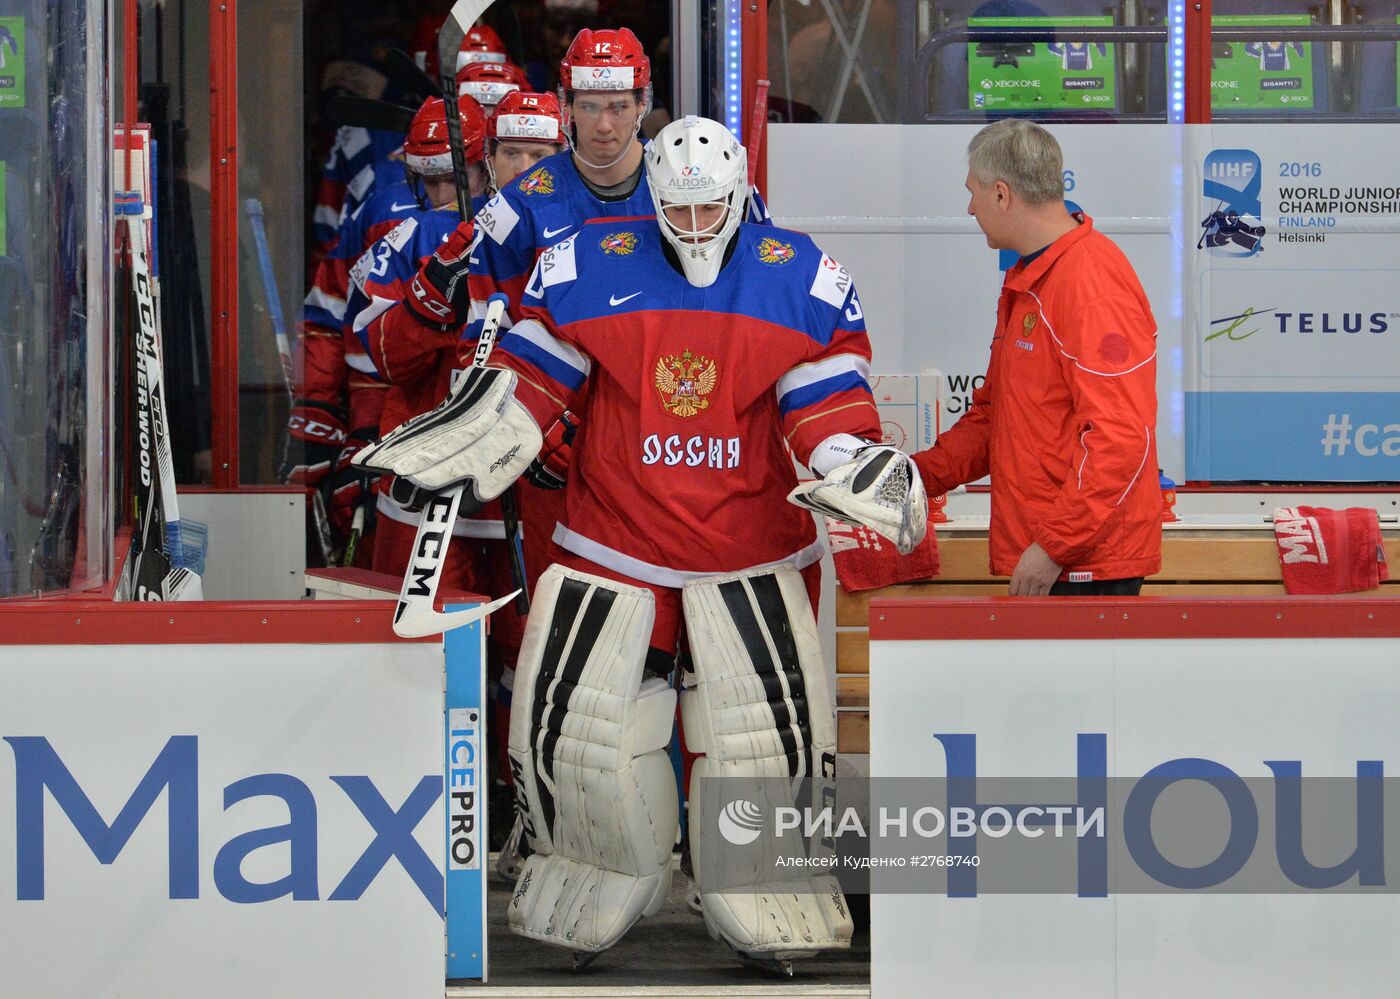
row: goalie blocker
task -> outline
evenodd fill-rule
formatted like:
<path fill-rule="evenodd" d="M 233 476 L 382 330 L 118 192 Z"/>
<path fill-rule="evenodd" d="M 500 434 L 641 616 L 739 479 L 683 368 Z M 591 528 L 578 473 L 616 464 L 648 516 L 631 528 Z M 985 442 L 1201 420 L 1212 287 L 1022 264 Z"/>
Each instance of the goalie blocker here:
<path fill-rule="evenodd" d="M 461 378 L 445 400 L 432 410 L 408 421 L 386 435 L 380 443 L 362 449 L 352 461 L 356 468 L 397 475 L 420 489 L 434 493 L 460 482 L 480 504 L 498 497 L 522 474 L 539 452 L 544 439 L 532 416 L 514 397 L 517 375 L 497 368 L 473 367 Z"/>

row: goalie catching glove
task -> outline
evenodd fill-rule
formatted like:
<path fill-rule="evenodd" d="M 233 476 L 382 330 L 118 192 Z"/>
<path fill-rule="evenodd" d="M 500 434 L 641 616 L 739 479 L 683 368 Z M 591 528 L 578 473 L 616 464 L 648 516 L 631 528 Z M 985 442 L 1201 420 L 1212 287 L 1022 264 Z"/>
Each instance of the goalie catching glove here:
<path fill-rule="evenodd" d="M 385 436 L 381 442 L 365 448 L 354 457 L 355 467 L 397 475 L 421 489 L 436 492 L 462 482 L 470 497 L 481 503 L 496 498 L 515 481 L 538 454 L 543 437 L 532 415 L 514 398 L 515 374 L 501 369 L 475 367 L 468 369 L 444 401 L 432 410 L 404 423 Z"/>
<path fill-rule="evenodd" d="M 923 539 L 927 530 L 928 500 L 919 472 L 909 456 L 890 446 L 870 444 L 854 450 L 854 458 L 828 471 L 821 479 L 799 485 L 787 497 L 795 505 L 854 524 L 862 525 L 891 540 L 902 555 L 910 554 Z"/>

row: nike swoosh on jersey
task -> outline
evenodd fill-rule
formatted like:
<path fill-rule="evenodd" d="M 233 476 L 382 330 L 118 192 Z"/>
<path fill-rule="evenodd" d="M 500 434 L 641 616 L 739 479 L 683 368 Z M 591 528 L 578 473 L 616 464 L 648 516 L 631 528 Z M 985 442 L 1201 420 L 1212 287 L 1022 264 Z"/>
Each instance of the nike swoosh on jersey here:
<path fill-rule="evenodd" d="M 612 306 L 618 306 L 642 294 L 642 292 L 637 292 L 620 298 L 610 296 L 609 301 Z"/>
<path fill-rule="evenodd" d="M 543 238 L 550 239 L 573 228 L 572 224 L 553 230 L 547 228 L 543 230 Z"/>
<path fill-rule="evenodd" d="M 391 206 L 391 211 L 403 211 L 415 209 L 419 206 L 415 203 L 408 203 L 404 204 L 394 203 Z"/>

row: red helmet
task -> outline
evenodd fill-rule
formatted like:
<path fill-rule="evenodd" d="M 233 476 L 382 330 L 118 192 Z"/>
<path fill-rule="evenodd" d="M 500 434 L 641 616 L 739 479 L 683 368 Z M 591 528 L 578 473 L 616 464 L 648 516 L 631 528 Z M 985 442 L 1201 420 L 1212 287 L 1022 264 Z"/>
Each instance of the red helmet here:
<path fill-rule="evenodd" d="M 443 98 L 429 98 L 413 117 L 404 147 L 406 164 L 409 170 L 421 176 L 439 176 L 453 171 Z M 468 95 L 458 97 L 458 108 L 466 157 L 469 163 L 482 161 L 485 154 L 486 117 L 478 103 Z"/>
<path fill-rule="evenodd" d="M 497 105 L 489 121 L 489 136 L 495 140 L 532 141 L 559 143 L 564 141 L 564 128 L 558 98 L 553 94 L 517 91 L 506 94 Z"/>
<path fill-rule="evenodd" d="M 468 32 L 459 49 L 456 66 L 458 72 L 468 65 L 478 62 L 503 63 L 507 61 L 506 50 L 503 42 L 497 32 L 487 25 L 481 24 L 472 27 Z"/>
<path fill-rule="evenodd" d="M 493 109 L 507 93 L 528 89 L 530 83 L 521 69 L 510 62 L 475 62 L 467 65 L 456 74 L 458 93 L 470 95 L 488 110 Z"/>
<path fill-rule="evenodd" d="M 645 90 L 650 84 L 650 63 L 639 40 L 629 28 L 613 29 L 584 29 L 575 36 L 560 65 L 561 90 L 565 92 L 589 90 L 600 91 L 624 91 Z"/>

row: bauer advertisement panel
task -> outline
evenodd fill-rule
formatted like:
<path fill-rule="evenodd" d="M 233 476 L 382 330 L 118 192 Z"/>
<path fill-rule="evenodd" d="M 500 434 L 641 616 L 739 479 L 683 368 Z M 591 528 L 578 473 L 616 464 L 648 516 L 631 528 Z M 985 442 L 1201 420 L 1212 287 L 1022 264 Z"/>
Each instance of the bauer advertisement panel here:
<path fill-rule="evenodd" d="M 1186 245 L 1187 477 L 1206 481 L 1375 481 L 1400 479 L 1400 221 L 1400 175 L 1394 168 L 1400 144 L 1392 128 L 1321 126 L 1221 126 L 1191 129 L 1186 191 L 1198 221 L 1192 245 Z"/>
<path fill-rule="evenodd" d="M 1114 997 L 1379 995 L 1392 993 L 1400 965 L 1392 935 L 1400 917 L 1400 886 L 1385 837 L 1397 819 L 1393 793 L 1368 797 L 1362 774 L 1389 776 L 1400 764 L 1398 640 L 1292 637 L 1099 640 L 871 641 L 871 771 L 873 780 L 942 780 L 948 815 L 954 792 L 983 810 L 971 846 L 979 864 L 949 873 L 946 890 L 877 892 L 872 899 L 872 979 L 877 998 L 923 994 L 934 980 L 945 995 Z M 1031 802 L 1068 814 L 1095 799 L 1104 822 L 1069 844 L 1019 826 Z M 1052 867 L 1066 878 L 1057 890 L 1029 888 L 1006 873 L 1013 859 L 1032 881 Z M 1177 849 L 1179 803 L 1201 794 L 1199 822 L 1186 823 L 1189 848 Z M 923 853 L 964 854 L 949 837 L 921 848 Z M 991 812 L 1009 812 L 1016 826 L 1010 836 L 991 824 Z M 1330 841 L 1316 830 L 1334 819 L 1342 832 Z M 1091 833 L 1125 846 L 1094 847 Z"/>
<path fill-rule="evenodd" d="M 368 643 L 357 645 L 6 646 L 0 658 L 0 815 L 0 993 L 17 996 L 442 996 L 444 857 L 442 658 L 440 645 Z"/>

